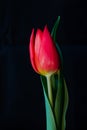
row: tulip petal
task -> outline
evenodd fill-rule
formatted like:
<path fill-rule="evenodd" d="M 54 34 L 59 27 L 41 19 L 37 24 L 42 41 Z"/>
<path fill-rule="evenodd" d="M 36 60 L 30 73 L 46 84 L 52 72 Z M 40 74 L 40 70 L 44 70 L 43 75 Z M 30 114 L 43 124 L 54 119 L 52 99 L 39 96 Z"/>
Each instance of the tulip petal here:
<path fill-rule="evenodd" d="M 39 28 L 36 33 L 35 42 L 35 57 L 36 55 L 39 56 L 40 49 L 42 41 L 42 32 Z"/>
<path fill-rule="evenodd" d="M 47 73 L 51 71 L 52 72 L 53 72 L 57 71 L 60 65 L 60 61 L 59 63 L 60 59 L 58 53 L 52 38 L 47 28 L 47 26 L 45 26 L 42 37 L 40 50 L 39 55 L 39 65 L 40 63 L 39 68 L 40 70 L 39 71 L 47 72 Z"/>
<path fill-rule="evenodd" d="M 34 35 L 34 30 L 33 28 L 30 38 L 30 42 L 29 46 L 30 56 L 31 63 L 34 70 L 38 73 L 38 71 L 35 64 L 35 58 L 34 45 L 35 40 Z"/>
<path fill-rule="evenodd" d="M 39 72 L 40 65 L 39 56 L 42 42 L 42 32 L 39 28 L 36 33 L 35 42 L 35 63 L 38 70 Z"/>

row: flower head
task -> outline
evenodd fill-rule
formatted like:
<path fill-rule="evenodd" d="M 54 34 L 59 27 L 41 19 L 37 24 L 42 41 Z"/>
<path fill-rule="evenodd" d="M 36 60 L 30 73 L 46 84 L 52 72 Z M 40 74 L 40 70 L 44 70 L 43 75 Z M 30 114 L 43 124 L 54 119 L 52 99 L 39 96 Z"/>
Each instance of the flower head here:
<path fill-rule="evenodd" d="M 36 36 L 34 34 L 34 28 L 32 31 L 30 38 L 29 50 L 30 54 L 30 58 L 33 69 L 38 73 L 42 75 L 45 75 L 52 74 L 59 70 L 60 66 L 60 57 L 55 45 L 55 44 L 51 36 L 49 31 L 48 30 L 47 26 L 46 25 L 43 31 L 42 31 L 39 29 L 37 29 Z"/>

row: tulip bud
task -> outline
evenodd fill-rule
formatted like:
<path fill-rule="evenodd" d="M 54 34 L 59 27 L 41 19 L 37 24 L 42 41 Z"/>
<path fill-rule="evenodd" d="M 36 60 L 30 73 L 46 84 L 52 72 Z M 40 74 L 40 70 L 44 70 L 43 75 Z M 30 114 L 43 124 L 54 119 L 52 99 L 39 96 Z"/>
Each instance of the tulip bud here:
<path fill-rule="evenodd" d="M 30 38 L 29 50 L 30 54 L 30 59 L 33 69 L 38 73 L 45 76 L 48 75 L 50 75 L 56 72 L 60 69 L 60 57 L 55 45 L 55 44 L 51 36 L 49 31 L 48 30 L 47 26 L 46 25 L 43 31 L 42 31 L 39 29 L 37 30 L 36 35 L 35 37 L 34 32 L 34 28 L 32 31 Z"/>

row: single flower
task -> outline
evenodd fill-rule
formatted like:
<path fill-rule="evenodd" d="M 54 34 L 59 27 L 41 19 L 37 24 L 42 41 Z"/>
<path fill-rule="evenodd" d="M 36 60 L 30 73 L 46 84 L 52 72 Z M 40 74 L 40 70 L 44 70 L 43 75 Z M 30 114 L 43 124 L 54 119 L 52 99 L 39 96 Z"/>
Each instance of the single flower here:
<path fill-rule="evenodd" d="M 66 112 L 68 104 L 68 93 L 66 84 L 65 79 L 63 73 L 63 65 L 62 54 L 60 48 L 56 42 L 56 34 L 57 28 L 59 24 L 60 18 L 60 16 L 58 16 L 58 18 L 54 25 L 50 36 L 50 31 L 49 33 L 48 29 L 46 25 L 43 31 L 42 31 L 39 29 L 38 28 L 36 34 L 34 34 L 34 29 L 32 29 L 32 33 L 31 33 L 29 46 L 30 58 L 31 63 L 34 70 L 39 74 L 40 74 L 41 81 L 43 88 L 44 96 L 45 100 L 46 116 L 46 130 L 65 130 L 66 126 Z M 57 45 L 57 49 L 56 47 Z M 55 73 L 56 71 L 56 75 Z"/>
<path fill-rule="evenodd" d="M 46 25 L 43 31 L 42 31 L 39 29 L 37 29 L 36 35 L 35 37 L 34 30 L 33 28 L 30 38 L 29 50 L 30 54 L 30 59 L 33 69 L 38 73 L 45 76 L 48 75 L 50 75 L 56 72 L 60 69 L 60 57 L 54 42 L 51 36 L 49 31 L 48 30 L 47 26 Z"/>

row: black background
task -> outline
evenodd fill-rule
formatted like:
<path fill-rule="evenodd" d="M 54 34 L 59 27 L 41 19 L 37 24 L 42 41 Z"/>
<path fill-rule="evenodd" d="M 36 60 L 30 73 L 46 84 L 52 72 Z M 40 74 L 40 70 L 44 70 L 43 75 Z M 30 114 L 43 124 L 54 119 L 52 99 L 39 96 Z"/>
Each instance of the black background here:
<path fill-rule="evenodd" d="M 49 28 L 50 32 L 56 19 L 59 14 L 61 16 L 61 20 L 59 28 L 58 39 L 63 44 L 86 44 L 87 42 L 87 5 L 85 1 L 75 0 L 71 1 L 67 0 L 66 1 L 62 0 L 61 1 L 55 0 L 54 1 L 50 0 L 34 0 L 30 1 L 26 0 L 19 1 L 15 0 L 1 0 L 0 3 L 0 39 L 1 43 L 3 41 L 6 45 L 8 41 L 8 44 L 26 44 L 28 43 L 30 34 L 33 27 L 37 29 L 39 27 L 43 29 L 44 25 L 47 24 Z"/>
<path fill-rule="evenodd" d="M 86 121 L 87 117 L 87 93 L 86 95 L 87 89 L 87 82 L 86 84 L 87 78 L 87 7 L 85 1 L 75 0 L 71 1 L 67 0 L 68 1 L 60 0 L 34 0 L 30 1 L 24 0 L 20 1 L 14 0 L 1 0 L 0 3 L 0 129 L 3 130 L 8 128 L 12 130 L 15 129 L 33 130 L 36 129 L 41 130 L 45 130 L 45 110 L 43 93 L 41 84 L 39 76 L 33 70 L 30 63 L 29 56 L 28 47 L 30 34 L 33 27 L 36 29 L 39 28 L 43 29 L 47 23 L 50 32 L 56 19 L 59 14 L 61 18 L 60 25 L 57 34 L 57 39 L 61 47 L 63 53 L 64 61 L 64 71 L 69 93 L 69 105 L 67 113 L 67 118 L 66 116 L 67 121 L 66 130 L 72 130 L 87 129 Z"/>

